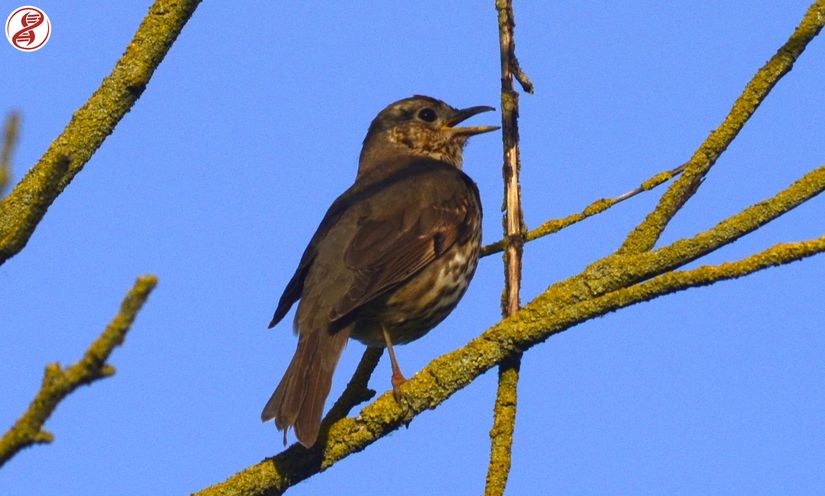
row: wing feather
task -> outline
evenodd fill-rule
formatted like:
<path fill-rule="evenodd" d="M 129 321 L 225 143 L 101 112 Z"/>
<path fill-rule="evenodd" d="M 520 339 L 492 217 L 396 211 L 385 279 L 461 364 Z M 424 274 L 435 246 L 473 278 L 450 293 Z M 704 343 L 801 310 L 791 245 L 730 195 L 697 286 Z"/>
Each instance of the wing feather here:
<path fill-rule="evenodd" d="M 377 220 L 366 220 L 358 224 L 358 231 L 349 244 L 344 255 L 344 262 L 357 273 L 352 285 L 332 309 L 330 319 L 334 321 L 344 317 L 395 287 L 414 275 L 445 252 L 470 229 L 469 209 L 466 203 L 452 196 L 443 201 L 420 210 L 414 217 L 413 222 L 409 222 L 409 212 Z M 398 221 L 406 217 L 407 222 Z"/>

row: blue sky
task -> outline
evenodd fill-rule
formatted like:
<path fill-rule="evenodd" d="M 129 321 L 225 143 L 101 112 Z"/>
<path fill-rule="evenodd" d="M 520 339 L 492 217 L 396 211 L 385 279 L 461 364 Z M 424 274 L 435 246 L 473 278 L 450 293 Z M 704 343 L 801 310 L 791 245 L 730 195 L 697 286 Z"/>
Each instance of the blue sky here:
<path fill-rule="evenodd" d="M 186 494 L 217 482 L 281 449 L 279 433 L 257 418 L 295 349 L 289 324 L 266 330 L 278 297 L 325 209 L 354 178 L 361 141 L 373 116 L 389 102 L 414 94 L 430 94 L 456 106 L 499 105 L 499 69 L 494 2 L 205 2 L 199 7 L 136 105 L 49 211 L 24 251 L 1 267 L 0 428 L 11 426 L 37 391 L 46 362 L 75 362 L 108 322 L 137 274 L 154 273 L 161 280 L 125 342 L 110 358 L 118 375 L 68 396 L 45 426 L 57 440 L 22 452 L 0 470 L 0 495 Z M 819 494 L 825 485 L 821 462 L 825 454 L 825 309 L 822 284 L 825 259 L 821 256 L 738 280 L 672 295 L 584 323 L 530 350 L 524 358 L 509 494 Z M 534 96 L 522 96 L 521 123 L 524 209 L 528 227 L 580 210 L 596 198 L 621 194 L 655 173 L 684 162 L 725 115 L 751 75 L 783 44 L 809 5 L 802 0 L 740 2 L 516 2 L 518 55 L 537 88 Z M 52 20 L 53 35 L 45 49 L 27 54 L 0 46 L 0 113 L 19 108 L 24 118 L 14 172 L 17 179 L 35 161 L 109 72 L 151 4 L 147 1 L 110 3 L 39 1 Z M 692 235 L 776 192 L 825 160 L 825 40 L 815 39 L 712 170 L 701 189 L 672 222 L 661 243 Z M 293 494 L 480 494 L 484 484 L 496 373 L 487 373 L 433 412 L 289 491 Z M 659 193 L 649 193 L 553 236 L 526 245 L 524 301 L 612 251 L 653 206 Z M 484 258 L 464 301 L 446 321 L 423 339 L 396 350 L 408 376 L 436 357 L 461 346 L 497 320 L 502 271 L 499 257 Z M 825 199 L 817 198 L 700 263 L 733 260 L 777 243 L 822 236 Z M 485 241 L 500 238 L 501 154 L 497 133 L 473 138 L 465 154 L 465 170 L 478 182 L 486 212 Z M 351 342 L 338 368 L 332 396 L 342 389 L 364 348 Z M 378 392 L 388 390 L 390 371 L 385 357 L 370 383 Z M 475 117 L 474 124 L 496 124 L 497 115 Z M 3 16 L 19 4 L 1 0 Z"/>

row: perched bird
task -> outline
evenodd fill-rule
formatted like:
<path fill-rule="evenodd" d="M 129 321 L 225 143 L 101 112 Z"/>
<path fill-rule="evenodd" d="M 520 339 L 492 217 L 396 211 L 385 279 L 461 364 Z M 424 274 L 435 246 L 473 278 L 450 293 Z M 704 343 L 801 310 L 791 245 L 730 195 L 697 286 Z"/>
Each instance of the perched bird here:
<path fill-rule="evenodd" d="M 371 123 L 361 151 L 357 176 L 353 185 L 333 202 L 304 252 L 297 269 L 284 290 L 269 327 L 277 325 L 296 301 L 300 300 L 293 325 L 299 339 L 297 349 L 281 381 L 262 411 L 262 421 L 274 419 L 278 429 L 285 432 L 292 426 L 300 443 L 308 448 L 317 441 L 323 407 L 330 390 L 332 376 L 346 342 L 351 337 L 369 346 L 387 346 L 391 360 L 393 389 L 398 399 L 400 385 L 405 381 L 396 361 L 393 345 L 407 343 L 423 336 L 451 312 L 463 295 L 476 268 L 480 249 L 482 209 L 476 184 L 462 171 L 463 147 L 470 136 L 496 130 L 496 126 L 456 127 L 460 123 L 478 113 L 495 110 L 484 105 L 459 110 L 431 97 L 415 96 L 394 102 L 379 113 Z"/>

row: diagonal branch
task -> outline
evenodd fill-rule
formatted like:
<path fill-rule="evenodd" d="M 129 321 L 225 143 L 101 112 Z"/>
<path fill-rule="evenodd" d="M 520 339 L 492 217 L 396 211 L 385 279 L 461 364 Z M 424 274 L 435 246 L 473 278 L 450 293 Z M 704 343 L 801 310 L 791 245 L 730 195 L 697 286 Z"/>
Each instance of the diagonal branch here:
<path fill-rule="evenodd" d="M 804 17 L 788 40 L 766 64 L 760 68 L 745 88 L 720 126 L 713 131 L 696 151 L 686 165 L 685 172 L 667 191 L 661 198 L 656 208 L 628 236 L 618 252 L 623 254 L 638 253 L 649 250 L 653 247 L 672 218 L 695 192 L 706 175 L 719 157 L 727 148 L 780 79 L 791 70 L 795 61 L 803 52 L 808 44 L 820 31 L 825 23 L 825 0 L 817 0 L 809 8 Z"/>
<path fill-rule="evenodd" d="M 16 254 L 24 247 L 50 205 L 83 167 L 141 95 L 153 74 L 198 4 L 200 0 L 156 0 L 112 72 L 83 106 L 74 113 L 66 128 L 8 196 L 0 204 L 0 265 Z M 56 179 L 52 173 L 64 165 L 65 169 Z"/>
<path fill-rule="evenodd" d="M 321 424 L 321 437 L 326 433 L 326 427 L 349 414 L 350 410 L 356 406 L 373 398 L 377 392 L 368 388 L 368 383 L 383 353 L 384 348 L 378 347 L 368 347 L 364 352 L 361 359 L 345 389 L 330 409 Z"/>
<path fill-rule="evenodd" d="M 685 163 L 673 169 L 663 171 L 647 179 L 636 188 L 614 198 L 602 198 L 591 203 L 580 212 L 562 218 L 549 220 L 533 230 L 527 232 L 524 237 L 525 243 L 557 232 L 565 228 L 605 211 L 615 205 L 633 197 L 643 192 L 651 190 L 683 172 Z M 504 248 L 505 240 L 501 240 L 482 247 L 481 253 L 482 257 L 501 252 Z"/>
<path fill-rule="evenodd" d="M 780 244 L 739 261 L 713 266 L 704 266 L 688 271 L 663 274 L 642 283 L 618 289 L 594 298 L 560 306 L 545 293 L 528 304 L 515 315 L 498 323 L 460 349 L 438 358 L 408 381 L 405 391 L 408 401 L 404 407 L 395 402 L 391 394 L 386 393 L 362 410 L 357 418 L 344 418 L 332 425 L 319 463 L 308 473 L 303 471 L 309 464 L 305 462 L 309 455 L 291 449 L 237 473 L 226 481 L 196 493 L 201 496 L 230 494 L 257 496 L 280 494 L 293 484 L 329 467 L 346 456 L 362 450 L 388 433 L 412 421 L 417 414 L 437 406 L 483 373 L 521 350 L 526 350 L 551 336 L 585 321 L 625 307 L 689 288 L 708 285 L 718 281 L 741 277 L 769 267 L 787 264 L 825 251 L 825 236 L 809 241 Z"/>
<path fill-rule="evenodd" d="M 769 199 L 759 202 L 720 222 L 715 226 L 690 238 L 680 240 L 654 251 L 630 255 L 613 254 L 593 263 L 581 273 L 551 286 L 544 294 L 560 305 L 566 305 L 593 298 L 639 282 L 682 266 L 731 243 L 779 217 L 821 193 L 825 188 L 825 164 L 809 172 L 788 187 Z"/>
<path fill-rule="evenodd" d="M 201 495 L 235 494 L 252 495 L 280 494 L 293 484 L 329 467 L 350 454 L 360 451 L 393 430 L 408 424 L 422 411 L 434 408 L 489 369 L 545 340 L 550 336 L 593 318 L 644 301 L 685 289 L 743 276 L 768 267 L 785 264 L 825 251 L 825 237 L 803 242 L 781 244 L 737 262 L 679 272 L 668 272 L 717 249 L 777 218 L 825 189 L 825 166 L 812 171 L 782 192 L 721 222 L 709 230 L 655 251 L 648 249 L 622 250 L 594 263 L 581 274 L 553 285 L 514 315 L 503 320 L 460 349 L 436 359 L 407 382 L 405 388 L 407 400 L 402 407 L 388 394 L 384 394 L 365 407 L 356 418 L 344 418 L 332 424 L 320 455 L 320 462 L 307 463 L 310 454 L 289 450 L 239 472 L 224 482 L 195 494 Z M 796 32 L 804 31 L 794 43 L 779 50 L 796 58 L 825 21 L 820 0 L 812 8 L 819 9 L 812 15 L 810 10 Z M 670 191 L 678 190 L 696 181 L 697 161 L 692 159 L 681 178 L 682 186 L 672 185 Z M 771 87 L 782 74 L 774 74 L 772 83 L 766 79 Z M 720 154 L 728 144 L 718 148 Z"/>
<path fill-rule="evenodd" d="M 57 363 L 47 364 L 42 385 L 26 412 L 19 418 L 11 429 L 5 433 L 0 441 L 0 467 L 21 450 L 35 444 L 48 443 L 53 440 L 53 435 L 41 428 L 60 402 L 81 385 L 88 385 L 100 379 L 111 376 L 116 370 L 106 362 L 114 348 L 122 344 L 126 335 L 140 310 L 157 282 L 155 276 L 141 276 L 136 282 L 123 301 L 119 311 L 100 336 L 96 339 L 78 362 L 64 369 Z"/>
<path fill-rule="evenodd" d="M 323 447 L 326 443 L 330 426 L 346 416 L 353 407 L 374 397 L 376 392 L 368 388 L 368 382 L 383 353 L 383 348 L 367 347 L 352 377 L 344 391 L 321 422 L 318 440 L 311 448 L 307 449 L 299 443 L 295 443 L 281 453 L 287 461 L 285 473 L 294 475 L 287 482 L 288 486 L 294 485 L 312 474 L 322 471 Z M 256 492 L 247 493 L 243 491 L 239 494 L 261 494 Z M 286 445 L 286 432 L 284 438 Z M 305 476 L 301 474 L 310 474 Z"/>
<path fill-rule="evenodd" d="M 804 242 L 779 245 L 735 263 L 680 272 L 668 272 L 719 248 L 771 221 L 825 190 L 825 165 L 810 172 L 772 198 L 760 202 L 725 220 L 708 230 L 655 251 L 632 255 L 611 255 L 587 268 L 583 273 L 551 286 L 517 313 L 493 326 L 462 348 L 434 360 L 405 384 L 405 407 L 400 407 L 390 394 L 384 394 L 362 410 L 357 418 L 344 418 L 331 425 L 321 452 L 290 449 L 236 474 L 226 481 L 195 494 L 220 495 L 230 491 L 244 495 L 262 495 L 279 494 L 295 483 L 323 470 L 350 454 L 361 450 L 400 426 L 408 424 L 422 411 L 434 408 L 487 370 L 545 340 L 550 336 L 593 318 L 630 305 L 691 287 L 711 284 L 720 280 L 740 277 L 768 267 L 792 262 L 825 251 L 825 238 Z"/>

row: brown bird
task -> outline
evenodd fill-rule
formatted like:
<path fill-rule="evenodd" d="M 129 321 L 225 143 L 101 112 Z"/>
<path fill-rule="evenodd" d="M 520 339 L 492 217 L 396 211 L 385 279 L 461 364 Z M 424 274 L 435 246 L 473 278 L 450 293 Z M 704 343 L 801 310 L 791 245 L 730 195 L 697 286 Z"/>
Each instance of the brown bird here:
<path fill-rule="evenodd" d="M 323 407 L 330 390 L 333 373 L 348 338 L 354 338 L 369 346 L 387 346 L 391 360 L 393 389 L 398 399 L 400 385 L 405 381 L 396 360 L 392 345 L 407 343 L 423 336 L 451 312 L 463 295 L 476 268 L 480 247 L 482 209 L 476 184 L 462 171 L 463 148 L 470 136 L 496 130 L 496 126 L 455 127 L 478 113 L 495 110 L 484 105 L 459 110 L 431 97 L 415 96 L 394 102 L 379 113 L 371 123 L 361 151 L 358 172 L 354 184 L 333 202 L 306 248 L 298 266 L 281 297 L 269 327 L 274 327 L 300 298 L 293 326 L 299 338 L 297 349 L 281 381 L 260 414 L 263 422 L 274 418 L 277 428 L 285 432 L 292 426 L 300 443 L 308 448 L 317 441 Z"/>

